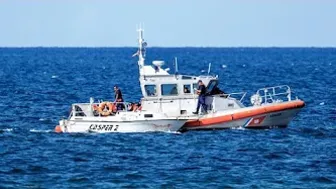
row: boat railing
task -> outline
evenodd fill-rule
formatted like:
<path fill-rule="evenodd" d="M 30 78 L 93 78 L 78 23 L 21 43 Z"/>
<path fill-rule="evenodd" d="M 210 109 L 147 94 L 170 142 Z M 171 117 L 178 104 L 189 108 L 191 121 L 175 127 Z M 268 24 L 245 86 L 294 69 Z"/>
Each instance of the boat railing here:
<path fill-rule="evenodd" d="M 243 101 L 247 93 L 248 92 L 235 92 L 237 93 L 222 94 L 217 94 L 212 96 L 215 96 L 227 98 L 232 98 L 237 100 L 241 102 Z"/>
<path fill-rule="evenodd" d="M 292 100 L 291 95 L 291 90 L 289 86 L 287 85 L 279 85 L 281 86 L 268 87 L 257 90 L 256 94 L 258 94 L 261 98 L 261 103 L 270 103 L 277 102 L 290 101 Z"/>
<path fill-rule="evenodd" d="M 248 92 L 237 92 L 235 93 L 226 94 L 222 94 L 212 95 L 214 96 L 221 97 L 229 99 L 234 99 L 235 101 L 239 101 L 239 102 L 238 105 L 240 102 L 241 106 L 243 106 L 243 102 L 242 102 L 244 99 L 247 93 Z M 214 100 L 213 99 L 211 104 L 210 107 L 209 111 L 210 109 L 212 112 L 216 112 L 217 111 L 216 108 L 216 101 Z M 238 96 L 238 98 L 237 98 L 234 96 Z M 240 94 L 240 98 L 239 96 Z"/>
<path fill-rule="evenodd" d="M 73 104 L 71 110 L 69 118 L 70 117 L 72 116 L 77 117 L 83 117 L 87 115 L 88 113 L 88 111 L 84 111 L 84 110 L 88 110 L 88 107 L 90 107 L 90 111 L 93 112 L 94 110 L 93 108 L 94 106 L 99 107 L 99 105 L 102 103 L 100 102 L 96 103 L 85 103 Z M 118 109 L 118 106 L 116 112 L 125 112 L 130 111 L 129 108 L 133 103 L 129 102 L 110 102 L 115 106 L 121 105 L 122 109 Z M 99 115 L 100 117 L 100 114 Z"/>
<path fill-rule="evenodd" d="M 239 96 L 240 95 L 239 101 L 242 102 L 245 97 L 247 93 L 248 92 L 239 92 L 235 93 L 226 94 L 227 96 L 227 98 L 234 98 L 238 100 L 238 98 L 233 97 L 235 96 Z"/>

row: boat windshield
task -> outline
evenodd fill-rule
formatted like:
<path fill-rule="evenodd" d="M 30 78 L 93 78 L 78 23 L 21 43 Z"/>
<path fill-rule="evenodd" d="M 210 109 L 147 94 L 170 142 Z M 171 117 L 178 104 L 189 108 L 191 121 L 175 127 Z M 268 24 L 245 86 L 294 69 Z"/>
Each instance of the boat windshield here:
<path fill-rule="evenodd" d="M 218 84 L 218 80 L 211 80 L 207 86 L 207 91 L 211 93 L 216 87 Z"/>

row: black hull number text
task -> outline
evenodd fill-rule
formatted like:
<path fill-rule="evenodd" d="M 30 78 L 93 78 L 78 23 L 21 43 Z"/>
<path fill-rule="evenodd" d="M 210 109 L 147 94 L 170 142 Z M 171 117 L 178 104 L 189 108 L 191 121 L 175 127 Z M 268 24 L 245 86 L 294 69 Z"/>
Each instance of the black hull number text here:
<path fill-rule="evenodd" d="M 117 131 L 119 126 L 120 125 L 105 125 L 95 124 L 91 124 L 89 128 L 90 131 Z"/>

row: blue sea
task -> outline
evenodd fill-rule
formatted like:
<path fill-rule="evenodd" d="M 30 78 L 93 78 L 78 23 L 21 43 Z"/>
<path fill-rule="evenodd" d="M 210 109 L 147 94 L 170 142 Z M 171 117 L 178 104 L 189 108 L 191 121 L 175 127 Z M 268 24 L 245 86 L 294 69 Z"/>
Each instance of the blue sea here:
<path fill-rule="evenodd" d="M 53 130 L 59 119 L 68 116 L 70 105 L 76 102 L 88 102 L 90 97 L 105 100 L 113 100 L 113 85 L 119 85 L 126 101 L 138 101 L 141 96 L 138 81 L 137 59 L 131 57 L 137 48 L 0 48 L 0 188 L 336 188 L 336 48 L 148 48 L 146 61 L 165 60 L 166 66 L 174 70 L 174 57 L 178 57 L 179 72 L 187 74 L 207 74 L 208 64 L 212 64 L 210 75 L 218 75 L 221 79 L 220 88 L 227 93 L 244 91 L 251 95 L 260 88 L 277 85 L 290 85 L 294 96 L 306 101 L 306 105 L 287 128 L 265 129 L 261 130 L 235 129 L 208 131 L 196 131 L 181 133 L 156 133 L 68 134 L 56 134 Z M 250 102 L 247 98 L 246 105 Z"/>

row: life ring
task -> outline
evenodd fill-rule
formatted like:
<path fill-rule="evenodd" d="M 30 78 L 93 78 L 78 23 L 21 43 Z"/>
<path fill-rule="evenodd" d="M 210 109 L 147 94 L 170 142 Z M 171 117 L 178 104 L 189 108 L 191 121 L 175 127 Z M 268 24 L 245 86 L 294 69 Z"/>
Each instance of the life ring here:
<path fill-rule="evenodd" d="M 109 116 L 107 115 L 113 114 L 111 113 L 115 110 L 115 106 L 110 102 L 102 102 L 101 104 L 100 102 L 98 109 L 97 107 L 97 111 L 98 111 L 100 115 L 105 116 Z M 107 108 L 109 110 L 105 111 L 103 111 Z"/>

